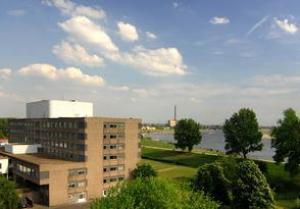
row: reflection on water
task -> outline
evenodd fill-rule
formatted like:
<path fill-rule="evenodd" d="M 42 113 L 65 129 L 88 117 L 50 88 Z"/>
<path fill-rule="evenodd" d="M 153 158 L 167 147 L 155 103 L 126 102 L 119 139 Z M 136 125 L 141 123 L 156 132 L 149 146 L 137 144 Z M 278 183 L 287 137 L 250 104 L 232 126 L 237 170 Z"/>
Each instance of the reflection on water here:
<path fill-rule="evenodd" d="M 224 151 L 225 141 L 224 135 L 221 129 L 217 130 L 209 130 L 202 133 L 203 137 L 202 138 L 201 144 L 196 146 L 197 147 L 217 150 Z M 263 142 L 264 146 L 262 151 L 250 153 L 249 157 L 257 159 L 272 160 L 272 156 L 274 155 L 274 151 L 271 147 L 271 140 L 269 139 L 263 138 L 262 142 Z M 153 139 L 158 139 L 162 141 L 165 141 L 174 142 L 174 134 L 172 133 L 166 132 L 152 132 L 154 133 L 145 134 L 146 137 L 150 137 Z"/>

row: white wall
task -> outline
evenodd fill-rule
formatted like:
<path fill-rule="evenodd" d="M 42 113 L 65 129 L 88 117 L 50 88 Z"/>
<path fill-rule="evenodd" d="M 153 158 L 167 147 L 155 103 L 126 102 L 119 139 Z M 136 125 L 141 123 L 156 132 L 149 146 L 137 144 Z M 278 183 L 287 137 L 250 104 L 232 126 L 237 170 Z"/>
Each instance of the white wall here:
<path fill-rule="evenodd" d="M 73 101 L 53 100 L 43 100 L 41 101 L 29 103 L 26 104 L 26 112 L 27 118 L 48 118 L 69 117 L 92 117 L 93 115 L 93 105 L 92 103 L 84 102 Z"/>
<path fill-rule="evenodd" d="M 6 174 L 8 171 L 8 159 L 6 158 L 0 158 L 0 165 L 1 163 L 0 170 L 0 174 Z"/>
<path fill-rule="evenodd" d="M 17 154 L 31 154 L 36 153 L 38 152 L 38 148 L 42 146 L 37 144 L 30 145 L 14 144 L 8 144 L 6 145 L 5 146 L 5 151 L 10 153 Z"/>

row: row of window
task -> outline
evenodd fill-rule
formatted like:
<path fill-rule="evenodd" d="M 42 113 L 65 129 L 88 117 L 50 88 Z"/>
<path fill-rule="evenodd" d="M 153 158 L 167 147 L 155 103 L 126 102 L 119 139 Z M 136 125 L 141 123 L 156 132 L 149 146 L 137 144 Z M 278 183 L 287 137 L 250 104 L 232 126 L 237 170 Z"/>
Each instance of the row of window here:
<path fill-rule="evenodd" d="M 69 194 L 68 197 L 71 202 L 85 201 L 86 199 L 86 192 L 79 192 L 81 193 L 77 193 Z"/>
<path fill-rule="evenodd" d="M 122 171 L 125 169 L 124 165 L 117 165 L 115 166 L 107 166 L 103 168 L 103 172 L 106 173 L 107 172 Z"/>
<path fill-rule="evenodd" d="M 78 168 L 76 169 L 70 169 L 69 172 L 69 176 L 72 176 L 85 175 L 87 174 L 87 169 L 85 168 Z"/>
<path fill-rule="evenodd" d="M 116 133 L 112 134 L 104 134 L 103 138 L 106 139 L 122 139 L 126 136 L 125 135 L 124 133 Z"/>
<path fill-rule="evenodd" d="M 124 154 L 120 154 L 118 155 L 105 155 L 103 156 L 103 160 L 119 160 L 124 159 L 125 155 L 124 157 Z"/>
<path fill-rule="evenodd" d="M 86 187 L 87 183 L 87 181 L 85 180 L 81 180 L 83 181 L 71 181 L 68 183 L 68 187 L 69 189 L 76 188 L 81 188 Z"/>
<path fill-rule="evenodd" d="M 109 149 L 114 150 L 123 150 L 125 145 L 123 144 L 114 144 L 110 145 L 106 144 L 104 145 L 103 146 L 104 151 L 105 150 Z"/>
<path fill-rule="evenodd" d="M 28 176 L 35 177 L 36 177 L 36 173 L 35 169 L 25 166 L 21 164 L 17 164 L 16 167 L 17 171 Z"/>
<path fill-rule="evenodd" d="M 72 152 L 68 152 L 64 150 L 59 149 L 47 148 L 43 148 L 43 152 L 46 153 L 47 153 L 48 156 L 57 158 L 67 160 L 75 161 L 79 162 L 83 162 L 87 160 L 87 156 L 83 155 L 84 154 L 79 154 Z"/>
<path fill-rule="evenodd" d="M 103 179 L 103 183 L 106 184 L 112 183 L 115 182 L 124 180 L 124 176 L 115 176 L 113 177 L 108 177 Z"/>
<path fill-rule="evenodd" d="M 109 128 L 113 129 L 120 128 L 124 128 L 125 126 L 125 124 L 120 122 L 116 123 L 104 123 L 104 129 Z"/>

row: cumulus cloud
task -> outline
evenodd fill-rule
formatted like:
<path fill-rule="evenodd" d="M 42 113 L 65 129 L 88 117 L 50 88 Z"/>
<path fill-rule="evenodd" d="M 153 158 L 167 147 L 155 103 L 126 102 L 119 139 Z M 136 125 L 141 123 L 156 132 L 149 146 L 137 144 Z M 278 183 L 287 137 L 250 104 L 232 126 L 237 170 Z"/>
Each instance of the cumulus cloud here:
<path fill-rule="evenodd" d="M 12 72 L 12 70 L 7 68 L 2 68 L 4 69 L 0 69 L 0 78 L 5 80 L 9 78 L 11 76 Z"/>
<path fill-rule="evenodd" d="M 146 49 L 142 47 L 137 47 L 133 53 L 129 53 L 124 55 L 122 61 L 126 63 L 134 66 L 138 69 L 141 69 L 145 73 L 149 75 L 161 76 L 170 75 L 182 75 L 186 74 L 187 66 L 183 62 L 182 56 L 177 48 L 162 48 L 156 49 L 150 50 L 152 49 Z"/>
<path fill-rule="evenodd" d="M 19 17 L 20 16 L 24 16 L 26 13 L 26 11 L 21 9 L 14 9 L 16 10 L 11 10 L 7 11 L 7 14 L 11 16 Z"/>
<path fill-rule="evenodd" d="M 59 9 L 63 14 L 71 16 L 85 16 L 91 18 L 98 19 L 102 19 L 106 17 L 105 11 L 101 9 L 91 7 L 82 5 L 79 5 L 69 0 L 44 0 L 43 2 L 44 4 L 49 6 L 53 6 Z"/>
<path fill-rule="evenodd" d="M 85 48 L 78 44 L 72 44 L 68 42 L 64 41 L 63 41 L 59 44 L 54 46 L 52 51 L 54 54 L 65 62 L 69 64 L 79 65 L 83 66 L 92 67 L 100 67 L 104 65 L 104 59 L 95 54 L 91 55 L 89 54 Z"/>
<path fill-rule="evenodd" d="M 177 2 L 173 2 L 172 4 L 175 9 L 179 7 L 179 3 Z"/>
<path fill-rule="evenodd" d="M 149 39 L 156 39 L 157 37 L 154 33 L 150 32 L 149 33 L 147 30 L 146 35 Z"/>
<path fill-rule="evenodd" d="M 137 41 L 139 38 L 139 36 L 137 30 L 135 26 L 131 24 L 123 22 L 118 22 L 118 32 L 120 36 L 123 40 L 133 42 L 133 41 Z"/>
<path fill-rule="evenodd" d="M 86 17 L 82 16 L 78 16 L 70 19 L 64 22 L 59 23 L 59 26 L 72 37 L 84 43 L 86 43 L 93 46 L 94 47 L 98 47 L 105 51 L 116 52 L 119 50 L 117 46 L 113 43 L 110 37 L 106 32 L 104 28 L 99 25 L 96 24 L 92 21 Z"/>
<path fill-rule="evenodd" d="M 274 18 L 274 20 L 277 26 L 281 29 L 287 33 L 292 34 L 293 34 L 297 33 L 298 29 L 298 28 L 294 23 L 290 23 L 288 19 L 280 20 L 276 18 Z"/>
<path fill-rule="evenodd" d="M 230 22 L 229 18 L 225 17 L 213 17 L 210 21 L 211 24 L 216 25 L 222 25 L 229 24 Z"/>
<path fill-rule="evenodd" d="M 100 86 L 104 85 L 104 80 L 101 76 L 84 74 L 80 69 L 72 67 L 70 67 L 63 69 L 59 69 L 52 65 L 48 64 L 33 64 L 26 66 L 18 70 L 18 74 L 24 76 L 29 76 L 42 77 L 51 80 L 55 81 L 58 80 L 68 80 L 77 82 L 82 84 L 94 86 Z"/>

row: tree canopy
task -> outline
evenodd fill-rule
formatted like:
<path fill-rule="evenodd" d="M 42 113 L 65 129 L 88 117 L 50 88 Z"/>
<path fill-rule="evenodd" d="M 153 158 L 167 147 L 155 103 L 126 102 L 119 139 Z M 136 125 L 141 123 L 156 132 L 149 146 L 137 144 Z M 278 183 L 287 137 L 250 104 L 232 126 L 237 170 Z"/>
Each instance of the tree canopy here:
<path fill-rule="evenodd" d="M 285 165 L 285 169 L 289 171 L 291 175 L 295 175 L 295 174 L 299 173 L 300 155 L 300 120 L 295 111 L 291 108 L 284 111 L 284 118 L 278 121 L 278 126 L 272 130 L 272 146 L 276 149 L 273 158 L 277 163 L 283 162 L 287 158 L 287 162 Z"/>
<path fill-rule="evenodd" d="M 16 192 L 15 185 L 13 182 L 9 181 L 4 177 L 0 175 L 0 208 L 3 209 L 14 209 L 18 208 L 19 202 L 19 198 Z"/>
<path fill-rule="evenodd" d="M 226 120 L 224 125 L 223 130 L 225 137 L 225 148 L 228 153 L 236 153 L 241 154 L 245 159 L 249 152 L 258 151 L 262 150 L 263 145 L 261 142 L 262 137 L 262 133 L 259 131 L 259 127 L 255 112 L 253 110 L 246 108 L 242 108 L 244 109 L 240 109 L 238 113 L 234 113 L 231 118 Z"/>
<path fill-rule="evenodd" d="M 213 164 L 207 164 L 200 167 L 197 172 L 196 178 L 195 178 L 193 186 L 194 190 L 199 191 L 204 191 L 206 195 L 207 194 L 211 195 L 216 201 L 221 202 L 227 205 L 230 204 L 230 193 L 231 195 L 230 188 L 230 181 L 225 177 L 224 173 L 223 168 L 220 164 L 216 163 L 211 163 Z"/>
<path fill-rule="evenodd" d="M 4 138 L 8 137 L 8 119 L 4 118 L 0 118 L 0 138 Z"/>
<path fill-rule="evenodd" d="M 258 167 L 253 161 L 249 160 L 246 160 L 239 162 L 236 173 L 238 177 L 232 181 L 232 189 L 233 203 L 233 207 L 237 209 L 266 209 L 271 208 L 274 201 L 273 195 L 265 177 Z"/>
<path fill-rule="evenodd" d="M 196 145 L 200 143 L 202 139 L 202 136 L 200 128 L 201 128 L 200 124 L 196 122 L 192 119 L 182 119 L 176 124 L 175 129 L 174 137 L 177 142 L 175 145 L 177 149 L 178 148 L 179 148 L 183 150 L 188 149 L 188 151 L 192 151 L 194 145 Z"/>
<path fill-rule="evenodd" d="M 139 178 L 132 181 L 126 182 L 110 190 L 106 198 L 101 198 L 96 200 L 90 205 L 90 209 L 216 209 L 220 206 L 202 193 L 198 194 L 186 191 L 182 191 L 177 187 L 173 184 L 165 180 L 157 178 Z"/>

